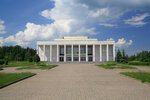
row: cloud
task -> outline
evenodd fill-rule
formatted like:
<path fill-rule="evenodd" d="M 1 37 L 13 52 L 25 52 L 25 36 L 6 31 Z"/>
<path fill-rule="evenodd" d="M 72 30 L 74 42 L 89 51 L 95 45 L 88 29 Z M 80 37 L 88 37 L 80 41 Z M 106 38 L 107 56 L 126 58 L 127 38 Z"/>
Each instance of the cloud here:
<path fill-rule="evenodd" d="M 124 38 L 120 38 L 122 39 L 118 39 L 118 41 L 116 43 L 116 47 L 122 48 L 123 47 L 127 47 L 131 45 L 132 45 L 133 41 L 131 40 L 130 39 L 128 43 Z"/>
<path fill-rule="evenodd" d="M 150 16 L 148 13 L 145 13 L 140 15 L 134 16 L 130 19 L 124 20 L 125 24 L 129 24 L 136 27 L 139 27 L 144 25 L 148 23 L 143 21 L 146 17 Z"/>
<path fill-rule="evenodd" d="M 6 33 L 5 28 L 4 21 L 2 20 L 0 20 L 0 34 L 2 34 Z"/>
<path fill-rule="evenodd" d="M 150 1 L 148 0 L 98 0 L 51 0 L 55 3 L 53 8 L 47 9 L 44 10 L 40 12 L 40 15 L 54 22 L 44 25 L 38 25 L 30 22 L 26 23 L 26 29 L 22 31 L 17 32 L 17 33 L 6 38 L 5 41 L 7 43 L 11 42 L 15 44 L 26 45 L 34 41 L 39 40 L 49 40 L 54 38 L 58 38 L 64 36 L 82 35 L 93 35 L 97 34 L 96 28 L 95 25 L 99 25 L 98 24 L 109 27 L 114 27 L 114 25 L 112 24 L 105 24 L 108 23 L 112 23 L 119 19 L 124 14 L 129 11 L 136 10 L 149 10 L 150 8 Z"/>
<path fill-rule="evenodd" d="M 3 37 L 0 37 L 0 48 L 2 46 L 4 41 Z"/>
<path fill-rule="evenodd" d="M 115 27 L 117 25 L 113 24 L 102 23 L 100 24 L 99 25 L 107 27 Z"/>

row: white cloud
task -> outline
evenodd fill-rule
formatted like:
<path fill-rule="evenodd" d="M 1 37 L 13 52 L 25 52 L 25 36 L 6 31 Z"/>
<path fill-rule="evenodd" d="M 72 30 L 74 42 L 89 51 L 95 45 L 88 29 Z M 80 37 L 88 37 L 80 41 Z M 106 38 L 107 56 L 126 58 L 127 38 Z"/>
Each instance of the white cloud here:
<path fill-rule="evenodd" d="M 125 24 L 129 24 L 136 27 L 139 27 L 144 25 L 148 23 L 143 21 L 146 17 L 150 16 L 148 13 L 145 13 L 140 15 L 134 16 L 130 19 L 125 20 Z"/>
<path fill-rule="evenodd" d="M 4 41 L 3 37 L 0 37 L 0 48 L 2 46 Z"/>
<path fill-rule="evenodd" d="M 113 24 L 102 23 L 100 24 L 99 25 L 107 27 L 115 27 L 117 25 Z"/>
<path fill-rule="evenodd" d="M 95 26 L 99 24 L 105 26 L 110 27 L 114 27 L 114 25 L 112 24 L 105 24 L 108 23 L 112 23 L 118 19 L 125 13 L 128 11 L 135 10 L 149 10 L 150 8 L 150 0 L 101 0 L 53 0 L 55 3 L 54 8 L 50 9 L 44 9 L 46 10 L 40 12 L 40 16 L 41 15 L 46 18 L 53 21 L 53 23 L 44 25 L 39 25 L 32 23 L 28 22 L 26 25 L 26 29 L 24 31 L 20 31 L 18 32 L 14 35 L 12 35 L 5 39 L 6 42 L 12 42 L 16 44 L 25 45 L 31 42 L 31 41 L 40 40 L 49 40 L 55 38 L 57 38 L 68 35 L 89 35 L 87 34 L 93 35 L 97 34 Z"/>
<path fill-rule="evenodd" d="M 124 38 L 120 38 L 122 39 L 118 39 L 118 41 L 116 43 L 116 47 L 122 48 L 123 47 L 127 47 L 131 45 L 132 45 L 133 41 L 131 40 L 130 39 L 128 43 Z"/>
<path fill-rule="evenodd" d="M 84 27 L 82 27 L 82 28 L 76 31 L 75 33 L 81 35 L 79 34 L 85 35 L 87 33 L 91 35 L 96 35 L 98 33 L 96 32 L 95 31 L 96 28 L 92 27 L 94 28 L 88 28 L 88 29 Z"/>
<path fill-rule="evenodd" d="M 0 34 L 2 34 L 6 33 L 5 28 L 4 21 L 2 20 L 0 20 Z"/>
<path fill-rule="evenodd" d="M 108 41 L 114 41 L 114 39 L 112 38 L 108 39 L 106 40 Z"/>

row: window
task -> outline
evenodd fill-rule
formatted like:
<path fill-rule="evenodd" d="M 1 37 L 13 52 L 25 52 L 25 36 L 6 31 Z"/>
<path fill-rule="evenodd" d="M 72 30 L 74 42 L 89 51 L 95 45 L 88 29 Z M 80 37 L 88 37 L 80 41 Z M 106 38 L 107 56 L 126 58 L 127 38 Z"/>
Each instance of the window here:
<path fill-rule="evenodd" d="M 74 57 L 74 61 L 79 61 L 79 57 Z"/>
<path fill-rule="evenodd" d="M 88 46 L 88 55 L 92 55 L 92 50 L 93 52 L 92 47 L 92 46 Z"/>
<path fill-rule="evenodd" d="M 80 48 L 80 52 L 81 54 L 85 54 L 86 52 L 86 47 L 85 46 L 81 46 Z"/>
<path fill-rule="evenodd" d="M 75 54 L 79 54 L 79 51 L 78 46 L 74 46 L 73 49 L 73 53 Z"/>
<path fill-rule="evenodd" d="M 60 51 L 60 55 L 64 55 L 64 46 L 60 46 L 60 50 L 58 51 Z"/>
<path fill-rule="evenodd" d="M 71 46 L 66 46 L 66 54 L 71 54 Z"/>
<path fill-rule="evenodd" d="M 81 57 L 81 61 L 86 61 L 86 57 Z"/>
<path fill-rule="evenodd" d="M 88 61 L 93 61 L 93 58 L 92 57 L 88 57 Z"/>
<path fill-rule="evenodd" d="M 71 57 L 67 57 L 66 60 L 67 61 L 71 61 Z"/>
<path fill-rule="evenodd" d="M 59 60 L 61 62 L 65 61 L 64 60 L 64 57 L 60 57 Z"/>

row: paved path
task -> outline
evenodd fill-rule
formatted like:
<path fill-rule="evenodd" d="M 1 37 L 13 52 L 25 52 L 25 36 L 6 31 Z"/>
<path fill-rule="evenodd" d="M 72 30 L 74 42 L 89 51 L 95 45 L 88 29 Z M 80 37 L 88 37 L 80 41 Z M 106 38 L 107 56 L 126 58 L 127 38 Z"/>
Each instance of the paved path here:
<path fill-rule="evenodd" d="M 150 85 L 141 83 L 142 82 L 127 77 L 119 74 L 118 71 L 99 68 L 92 64 L 61 64 L 60 66 L 50 70 L 44 71 L 33 77 L 22 81 L 2 89 L 0 89 L 0 100 L 150 100 Z"/>

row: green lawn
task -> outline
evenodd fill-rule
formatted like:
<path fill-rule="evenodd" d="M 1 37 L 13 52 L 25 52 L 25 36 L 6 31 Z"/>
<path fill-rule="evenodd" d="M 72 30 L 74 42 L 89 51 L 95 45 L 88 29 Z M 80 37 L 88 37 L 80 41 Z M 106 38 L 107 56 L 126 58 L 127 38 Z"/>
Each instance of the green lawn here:
<path fill-rule="evenodd" d="M 27 77 L 34 75 L 34 73 L 26 72 L 22 73 L 0 73 L 0 86 L 6 85 L 13 82 L 24 78 Z"/>
<path fill-rule="evenodd" d="M 11 61 L 7 64 L 9 65 L 0 65 L 3 67 L 12 67 L 25 66 L 29 66 L 35 64 L 34 62 L 24 61 Z"/>
<path fill-rule="evenodd" d="M 97 65 L 97 66 L 107 69 L 136 69 L 136 67 L 133 67 L 127 64 L 119 64 L 115 62 L 111 61 L 107 62 L 107 64 L 101 64 Z"/>
<path fill-rule="evenodd" d="M 150 73 L 146 72 L 120 72 L 120 74 L 128 76 L 136 79 L 141 80 L 141 82 L 149 82 L 150 84 Z"/>
<path fill-rule="evenodd" d="M 0 70 L 4 70 L 3 69 L 0 65 Z"/>
<path fill-rule="evenodd" d="M 1 65 L 1 67 L 13 67 L 26 66 L 30 66 L 35 65 L 35 62 L 23 61 L 11 61 L 7 64 L 9 65 Z M 39 64 L 44 64 L 46 62 L 41 62 L 43 61 L 39 62 L 37 63 Z"/>
<path fill-rule="evenodd" d="M 146 66 L 150 67 L 150 62 L 141 62 L 137 61 L 136 61 L 129 62 L 129 65 L 135 65 L 142 66 Z"/>
<path fill-rule="evenodd" d="M 25 67 L 17 68 L 17 70 L 28 69 L 50 69 L 56 67 L 58 65 L 32 65 L 34 66 L 29 66 Z"/>

